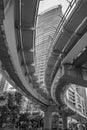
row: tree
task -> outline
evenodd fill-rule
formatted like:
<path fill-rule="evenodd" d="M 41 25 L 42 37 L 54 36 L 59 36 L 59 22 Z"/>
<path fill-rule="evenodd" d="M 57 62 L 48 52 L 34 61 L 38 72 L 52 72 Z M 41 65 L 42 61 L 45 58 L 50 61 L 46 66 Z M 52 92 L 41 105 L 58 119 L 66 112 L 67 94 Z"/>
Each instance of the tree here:
<path fill-rule="evenodd" d="M 8 93 L 8 106 L 10 117 L 10 122 L 13 127 L 14 128 L 18 119 L 20 113 L 21 105 L 22 101 L 21 103 L 22 99 L 22 95 L 18 92 L 14 92 L 16 93 Z"/>
<path fill-rule="evenodd" d="M 36 107 L 38 106 L 33 104 L 35 103 L 28 102 L 27 108 L 25 112 L 26 113 L 21 113 L 25 111 L 22 111 L 23 101 L 24 103 L 23 97 L 20 93 L 16 91 L 17 92 L 9 92 L 3 93 L 3 94 L 0 98 L 1 103 L 0 108 L 0 127 L 3 128 L 5 126 L 11 127 L 13 130 L 16 126 L 16 128 L 21 128 L 25 130 L 29 128 L 28 127 L 35 129 L 41 127 L 39 126 L 43 125 L 43 119 L 42 115 L 41 115 L 38 107 Z M 31 113 L 31 111 L 32 109 L 33 110 L 32 112 L 34 113 Z M 36 113 L 33 111 L 37 111 Z"/>
<path fill-rule="evenodd" d="M 6 120 L 9 114 L 8 108 L 7 107 L 6 94 L 6 93 L 2 94 L 0 96 L 0 127 L 2 128 L 5 123 L 7 123 L 7 120 Z"/>
<path fill-rule="evenodd" d="M 39 113 L 41 112 L 34 112 L 31 117 L 30 121 L 31 121 L 33 125 L 33 129 L 43 127 L 43 118 L 42 114 Z"/>
<path fill-rule="evenodd" d="M 7 122 L 8 124 L 7 118 L 9 115 L 9 111 L 6 105 L 1 107 L 0 108 L 0 128 L 4 127 L 2 126 L 5 125 Z"/>
<path fill-rule="evenodd" d="M 3 94 L 0 99 L 1 103 L 2 101 L 7 103 L 4 104 L 4 106 L 2 102 L 2 105 L 0 107 L 0 127 L 2 128 L 4 123 L 5 124 L 6 124 L 13 127 L 14 128 L 18 119 L 20 113 L 21 105 L 22 95 L 18 92 L 10 92 L 6 93 L 3 93 Z"/>
<path fill-rule="evenodd" d="M 20 113 L 19 119 L 17 123 L 16 122 L 16 127 L 19 128 L 21 128 L 25 130 L 26 129 L 28 129 L 29 119 L 29 114 L 27 113 Z"/>

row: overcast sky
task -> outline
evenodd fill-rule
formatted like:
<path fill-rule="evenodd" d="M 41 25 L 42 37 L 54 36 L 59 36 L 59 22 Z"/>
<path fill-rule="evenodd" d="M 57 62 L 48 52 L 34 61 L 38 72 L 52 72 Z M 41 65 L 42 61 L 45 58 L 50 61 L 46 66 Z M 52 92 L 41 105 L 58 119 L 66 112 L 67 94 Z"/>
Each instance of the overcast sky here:
<path fill-rule="evenodd" d="M 64 13 L 69 4 L 67 1 L 68 0 L 43 0 L 40 2 L 39 13 L 40 13 L 44 11 L 44 10 L 48 10 L 47 9 L 60 4 L 62 5 L 62 9 L 63 13 Z"/>

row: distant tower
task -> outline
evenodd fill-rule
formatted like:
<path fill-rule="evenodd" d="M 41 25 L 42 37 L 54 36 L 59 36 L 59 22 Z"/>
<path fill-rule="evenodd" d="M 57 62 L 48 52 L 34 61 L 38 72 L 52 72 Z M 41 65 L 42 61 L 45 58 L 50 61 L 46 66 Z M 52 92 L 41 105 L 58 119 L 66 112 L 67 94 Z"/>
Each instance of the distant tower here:
<path fill-rule="evenodd" d="M 35 59 L 36 73 L 38 78 L 38 82 L 43 86 L 45 87 L 44 82 L 44 78 L 46 63 L 49 50 L 49 46 L 50 47 L 52 43 L 52 39 L 58 25 L 60 21 L 62 16 L 63 16 L 62 11 L 62 7 L 61 5 L 57 5 L 56 7 L 51 8 L 51 9 L 44 12 L 39 15 L 37 19 L 37 26 L 36 35 L 35 50 L 35 57 L 36 55 Z"/>
<path fill-rule="evenodd" d="M 3 78 L 2 74 L 0 74 L 0 95 L 3 91 L 5 86 L 6 81 L 4 77 Z"/>

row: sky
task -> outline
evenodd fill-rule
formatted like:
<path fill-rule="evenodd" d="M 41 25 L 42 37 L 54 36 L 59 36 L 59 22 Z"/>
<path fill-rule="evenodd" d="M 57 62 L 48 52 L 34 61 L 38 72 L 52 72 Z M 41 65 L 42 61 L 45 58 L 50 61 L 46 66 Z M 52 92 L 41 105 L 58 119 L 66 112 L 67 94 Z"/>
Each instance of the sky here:
<path fill-rule="evenodd" d="M 39 9 L 39 13 L 40 13 L 54 6 L 61 4 L 62 5 L 62 9 L 63 13 L 64 13 L 69 4 L 67 0 L 42 0 L 40 3 Z"/>

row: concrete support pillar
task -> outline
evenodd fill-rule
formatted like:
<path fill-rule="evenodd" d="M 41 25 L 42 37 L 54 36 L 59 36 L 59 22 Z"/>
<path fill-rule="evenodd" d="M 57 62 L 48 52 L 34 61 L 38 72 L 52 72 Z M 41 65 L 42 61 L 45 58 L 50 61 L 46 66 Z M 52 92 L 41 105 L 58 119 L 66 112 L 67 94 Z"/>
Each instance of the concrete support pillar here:
<path fill-rule="evenodd" d="M 45 110 L 44 121 L 44 129 L 48 129 L 47 130 L 51 129 L 52 117 L 52 111 L 51 107 L 49 107 Z"/>
<path fill-rule="evenodd" d="M 67 117 L 64 113 L 62 117 L 63 119 L 63 124 L 64 130 L 67 130 Z"/>
<path fill-rule="evenodd" d="M 87 130 L 87 122 L 85 125 L 85 130 Z"/>

